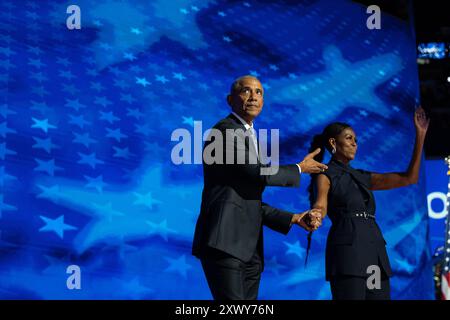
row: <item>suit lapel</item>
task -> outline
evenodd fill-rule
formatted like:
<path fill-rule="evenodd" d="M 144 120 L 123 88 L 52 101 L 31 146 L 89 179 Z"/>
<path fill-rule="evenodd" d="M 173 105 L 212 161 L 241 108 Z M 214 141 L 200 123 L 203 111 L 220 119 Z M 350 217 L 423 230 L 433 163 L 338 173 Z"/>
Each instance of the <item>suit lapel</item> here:
<path fill-rule="evenodd" d="M 351 178 L 353 179 L 363 193 L 364 192 L 368 195 L 369 199 L 368 206 L 367 210 L 375 212 L 375 203 L 374 199 L 373 194 L 370 190 L 369 186 L 367 185 L 361 175 L 361 173 L 351 167 L 345 166 L 336 161 L 335 161 L 338 168 L 350 174 Z"/>
<path fill-rule="evenodd" d="M 257 153 L 253 145 L 253 142 L 251 142 L 252 146 L 251 148 L 249 144 L 250 143 L 249 139 L 244 139 L 244 140 L 246 151 L 251 152 L 249 151 L 253 150 L 252 152 L 254 153 L 257 160 L 258 164 L 260 163 L 259 154 L 259 140 L 257 140 L 258 150 L 258 152 Z M 229 119 L 235 124 L 236 128 L 242 129 L 244 133 L 246 132 L 246 128 L 245 127 L 242 123 L 234 114 L 230 113 L 227 117 Z"/>
<path fill-rule="evenodd" d="M 374 212 L 374 201 L 373 194 L 370 190 L 369 187 L 362 178 L 360 173 L 354 169 L 353 168 L 349 168 L 345 170 L 348 171 L 360 188 L 360 189 L 368 195 L 369 199 L 368 206 L 373 208 L 367 208 L 369 209 L 373 209 Z"/>

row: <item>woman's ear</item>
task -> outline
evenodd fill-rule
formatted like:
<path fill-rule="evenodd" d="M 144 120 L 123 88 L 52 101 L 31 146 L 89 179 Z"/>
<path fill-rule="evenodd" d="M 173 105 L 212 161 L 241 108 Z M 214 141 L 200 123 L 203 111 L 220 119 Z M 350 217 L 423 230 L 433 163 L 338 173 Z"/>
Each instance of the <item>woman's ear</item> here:
<path fill-rule="evenodd" d="M 330 138 L 329 141 L 330 144 L 333 149 L 336 149 L 336 140 L 334 138 Z"/>

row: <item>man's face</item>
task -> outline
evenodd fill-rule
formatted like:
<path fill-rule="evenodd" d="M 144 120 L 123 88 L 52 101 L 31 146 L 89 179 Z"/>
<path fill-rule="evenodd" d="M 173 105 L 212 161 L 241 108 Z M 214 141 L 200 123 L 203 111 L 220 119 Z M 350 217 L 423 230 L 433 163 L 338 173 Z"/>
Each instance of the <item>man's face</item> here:
<path fill-rule="evenodd" d="M 258 116 L 262 110 L 263 104 L 263 89 L 261 83 L 257 79 L 251 78 L 243 78 L 240 83 L 241 84 L 240 89 L 236 90 L 229 95 L 227 99 L 229 104 L 232 108 L 232 110 L 248 122 L 252 122 L 254 118 Z"/>

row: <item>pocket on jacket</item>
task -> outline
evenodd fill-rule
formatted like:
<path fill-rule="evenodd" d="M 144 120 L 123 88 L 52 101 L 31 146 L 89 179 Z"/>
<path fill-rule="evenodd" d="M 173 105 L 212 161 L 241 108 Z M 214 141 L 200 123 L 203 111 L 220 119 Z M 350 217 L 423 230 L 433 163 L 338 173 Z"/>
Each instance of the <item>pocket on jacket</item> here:
<path fill-rule="evenodd" d="M 248 246 L 253 246 L 248 242 L 252 240 L 256 242 L 258 238 L 258 233 L 260 228 L 243 209 L 241 206 L 233 202 L 227 201 L 220 204 L 220 220 L 218 226 L 217 245 L 226 248 L 235 248 L 239 251 Z"/>
<path fill-rule="evenodd" d="M 232 220 L 226 222 L 233 223 L 239 223 L 239 220 L 242 219 L 246 218 L 246 215 L 242 214 L 245 212 L 242 206 L 235 202 L 231 201 L 220 201 L 217 205 L 221 212 L 220 217 L 221 223 L 223 220 L 227 220 L 232 219 Z"/>

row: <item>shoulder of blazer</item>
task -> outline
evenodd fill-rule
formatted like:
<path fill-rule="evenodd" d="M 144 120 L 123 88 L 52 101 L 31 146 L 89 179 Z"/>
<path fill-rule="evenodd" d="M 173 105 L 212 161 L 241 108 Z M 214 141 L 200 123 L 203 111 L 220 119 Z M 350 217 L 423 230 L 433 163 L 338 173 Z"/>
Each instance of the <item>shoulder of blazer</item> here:
<path fill-rule="evenodd" d="M 365 188 L 370 189 L 371 181 L 371 172 L 361 169 L 354 169 L 352 173 L 356 180 L 365 187 Z"/>
<path fill-rule="evenodd" d="M 330 177 L 331 176 L 335 176 L 344 173 L 344 170 L 340 167 L 332 162 L 330 162 L 327 164 L 328 168 L 327 168 L 324 173 Z"/>
<path fill-rule="evenodd" d="M 231 114 L 225 118 L 222 119 L 213 126 L 213 128 L 223 131 L 227 129 L 236 129 L 241 128 L 245 130 L 245 127 L 240 123 L 238 119 L 237 119 Z"/>

